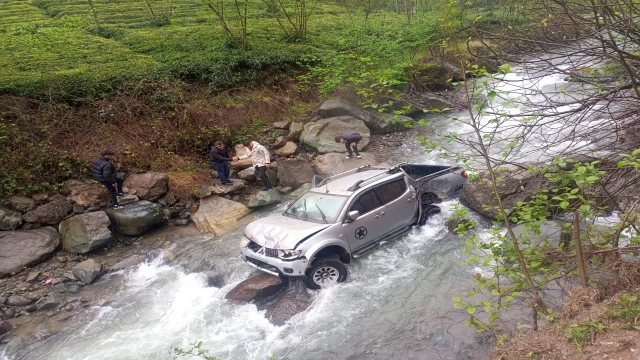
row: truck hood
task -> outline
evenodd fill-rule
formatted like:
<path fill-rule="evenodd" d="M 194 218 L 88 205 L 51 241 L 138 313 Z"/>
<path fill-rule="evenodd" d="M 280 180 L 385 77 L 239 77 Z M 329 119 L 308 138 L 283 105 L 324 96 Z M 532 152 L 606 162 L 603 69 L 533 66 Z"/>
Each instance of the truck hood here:
<path fill-rule="evenodd" d="M 245 227 L 245 234 L 248 238 L 262 246 L 274 249 L 293 249 L 297 243 L 309 236 L 330 226 L 330 224 L 320 224 L 291 218 L 281 215 L 258 219 Z"/>

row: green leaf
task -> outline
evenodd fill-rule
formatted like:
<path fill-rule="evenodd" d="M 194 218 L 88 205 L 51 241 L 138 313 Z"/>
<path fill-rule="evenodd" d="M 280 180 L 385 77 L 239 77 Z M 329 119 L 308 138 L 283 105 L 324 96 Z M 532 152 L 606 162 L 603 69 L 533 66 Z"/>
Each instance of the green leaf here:
<path fill-rule="evenodd" d="M 471 304 L 467 304 L 469 305 L 465 306 L 465 310 L 470 314 L 472 315 L 473 314 L 476 312 L 476 308 Z"/>
<path fill-rule="evenodd" d="M 498 94 L 494 91 L 490 91 L 487 95 L 486 98 L 490 101 L 492 101 L 497 95 Z"/>

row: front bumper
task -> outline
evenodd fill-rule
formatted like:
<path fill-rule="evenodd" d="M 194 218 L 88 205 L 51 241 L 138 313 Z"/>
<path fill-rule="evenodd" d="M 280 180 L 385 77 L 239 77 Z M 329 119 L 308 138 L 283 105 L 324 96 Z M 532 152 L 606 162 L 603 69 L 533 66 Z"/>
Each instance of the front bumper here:
<path fill-rule="evenodd" d="M 248 247 L 246 248 L 242 248 L 241 253 L 241 258 L 247 263 L 262 271 L 275 275 L 294 276 L 304 276 L 308 265 L 308 261 L 305 257 L 293 260 L 280 260 L 282 259 L 267 256 L 255 252 Z"/>

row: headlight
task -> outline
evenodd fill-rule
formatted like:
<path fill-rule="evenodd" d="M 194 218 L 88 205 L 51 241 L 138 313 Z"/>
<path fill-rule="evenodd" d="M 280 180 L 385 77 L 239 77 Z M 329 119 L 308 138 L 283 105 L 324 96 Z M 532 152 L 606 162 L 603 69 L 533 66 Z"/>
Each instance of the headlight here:
<path fill-rule="evenodd" d="M 241 248 L 245 248 L 248 247 L 251 241 L 247 236 L 243 236 L 240 242 L 240 246 Z"/>
<path fill-rule="evenodd" d="M 302 251 L 300 250 L 280 250 L 279 249 L 278 254 L 281 259 L 285 259 L 285 260 L 298 258 L 301 255 Z"/>

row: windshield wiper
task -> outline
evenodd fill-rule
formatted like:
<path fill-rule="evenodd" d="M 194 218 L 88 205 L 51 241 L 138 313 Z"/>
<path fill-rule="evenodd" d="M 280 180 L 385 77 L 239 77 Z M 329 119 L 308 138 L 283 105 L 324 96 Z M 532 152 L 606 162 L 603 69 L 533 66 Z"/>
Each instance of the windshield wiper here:
<path fill-rule="evenodd" d="M 320 208 L 317 204 L 313 204 L 316 206 L 320 213 L 322 217 L 322 220 L 326 223 L 327 223 L 325 214 L 324 214 Z"/>
<path fill-rule="evenodd" d="M 307 212 L 306 201 L 307 199 L 305 198 L 303 203 L 304 207 L 304 218 L 307 219 L 308 219 Z"/>

